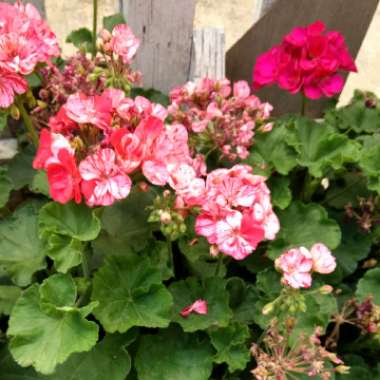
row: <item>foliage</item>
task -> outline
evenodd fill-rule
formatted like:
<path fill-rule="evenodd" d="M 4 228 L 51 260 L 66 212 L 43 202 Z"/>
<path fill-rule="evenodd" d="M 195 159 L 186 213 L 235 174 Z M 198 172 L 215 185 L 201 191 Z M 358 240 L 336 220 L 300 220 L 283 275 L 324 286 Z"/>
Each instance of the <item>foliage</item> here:
<path fill-rule="evenodd" d="M 349 106 L 329 109 L 320 121 L 297 115 L 270 117 L 272 106 L 257 100 L 246 82 L 204 80 L 174 89 L 168 96 L 154 89 L 132 87 L 141 76 L 129 66 L 139 44 L 120 13 L 105 18 L 96 45 L 93 31 L 83 28 L 73 31 L 66 39 L 82 52 L 65 61 L 53 54 L 54 66 L 37 60 L 32 71 L 18 77 L 26 87 L 24 93 L 11 94 L 9 107 L 0 110 L 0 130 L 19 138 L 18 155 L 0 167 L 0 374 L 6 380 L 105 380 L 183 380 L 274 378 L 262 371 L 276 368 L 296 379 L 380 377 L 376 363 L 380 348 L 380 269 L 378 263 L 380 236 L 380 101 L 374 94 L 357 92 Z M 315 88 L 292 89 L 317 97 L 318 82 Z M 38 149 L 32 143 L 34 126 L 38 129 L 40 142 Z M 353 367 L 350 375 L 345 375 L 347 369 L 338 357 Z M 329 95 L 330 85 L 321 79 L 324 93 Z M 293 354 L 301 363 L 295 372 Z"/>

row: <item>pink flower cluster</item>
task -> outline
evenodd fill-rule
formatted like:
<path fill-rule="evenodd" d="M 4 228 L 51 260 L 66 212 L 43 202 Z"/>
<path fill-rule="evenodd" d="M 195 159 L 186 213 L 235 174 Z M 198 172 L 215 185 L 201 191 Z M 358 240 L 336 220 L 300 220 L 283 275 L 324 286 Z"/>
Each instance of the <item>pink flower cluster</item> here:
<path fill-rule="evenodd" d="M 17 1 L 15 5 L 11 5 L 6 3 L 0 3 L 0 108 L 7 108 L 13 104 L 15 95 L 27 92 L 28 84 L 24 76 L 32 73 L 38 63 L 42 63 L 49 62 L 50 58 L 58 56 L 60 52 L 56 37 L 47 25 L 41 18 L 37 10 L 33 5 L 29 4 L 24 5 Z"/>
<path fill-rule="evenodd" d="M 189 175 L 196 175 L 197 160 L 191 158 L 188 146 L 188 133 L 184 126 L 177 124 L 165 125 L 163 121 L 167 115 L 166 109 L 139 96 L 134 100 L 127 98 L 121 90 L 107 89 L 102 95 L 88 96 L 80 93 L 71 95 L 55 117 L 50 118 L 49 129 L 41 130 L 40 145 L 33 164 L 34 168 L 46 170 L 52 198 L 61 203 L 65 203 L 73 199 L 79 203 L 83 196 L 88 206 L 111 205 L 114 201 L 128 197 L 132 184 L 129 175 L 139 169 L 152 184 L 162 186 L 168 184 L 179 191 L 185 189 L 185 182 L 189 183 Z"/>
<path fill-rule="evenodd" d="M 277 269 L 283 272 L 283 283 L 295 289 L 302 288 L 307 288 L 311 286 L 312 282 L 311 272 L 315 272 L 323 274 L 328 274 L 333 272 L 336 267 L 336 262 L 335 258 L 327 247 L 321 243 L 317 243 L 312 246 L 310 250 L 309 250 L 304 247 L 294 248 L 289 250 L 284 253 L 274 262 Z"/>
<path fill-rule="evenodd" d="M 350 55 L 343 36 L 338 31 L 326 31 L 324 23 L 320 21 L 316 22 L 306 27 L 297 27 L 284 37 L 281 44 L 273 47 L 258 58 L 253 72 L 253 84 L 256 89 L 277 83 L 279 87 L 293 94 L 302 91 L 305 96 L 311 99 L 317 99 L 323 96 L 330 97 L 341 92 L 345 81 L 337 72 L 342 71 L 357 71 L 355 64 Z"/>
<path fill-rule="evenodd" d="M 170 94 L 171 104 L 169 108 L 171 119 L 186 126 L 190 132 L 194 132 L 193 148 L 199 150 L 203 153 L 217 149 L 227 158 L 232 161 L 238 158 L 243 159 L 247 158 L 249 148 L 253 143 L 253 138 L 256 130 L 270 131 L 273 125 L 267 121 L 273 107 L 269 103 L 261 103 L 256 96 L 250 94 L 249 85 L 244 81 L 235 83 L 232 90 L 229 80 L 217 81 L 205 78 L 196 83 L 189 82 L 182 87 L 175 88 Z"/>
<path fill-rule="evenodd" d="M 205 190 L 201 202 L 201 214 L 197 217 L 195 227 L 197 234 L 206 237 L 209 243 L 213 245 L 213 252 L 221 252 L 238 260 L 242 260 L 254 251 L 259 243 L 265 239 L 273 240 L 279 230 L 279 221 L 272 209 L 269 189 L 266 185 L 264 177 L 252 174 L 252 168 L 246 165 L 236 165 L 230 169 L 217 169 L 208 174 L 205 186 Z"/>

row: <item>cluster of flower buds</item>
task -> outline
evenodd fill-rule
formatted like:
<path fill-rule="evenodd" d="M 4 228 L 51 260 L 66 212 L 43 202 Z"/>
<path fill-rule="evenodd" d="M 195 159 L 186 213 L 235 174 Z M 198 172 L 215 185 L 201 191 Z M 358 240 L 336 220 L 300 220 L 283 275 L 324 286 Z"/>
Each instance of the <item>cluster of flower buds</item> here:
<path fill-rule="evenodd" d="M 131 84 L 140 82 L 141 78 L 141 73 L 137 71 L 133 71 L 130 65 L 139 47 L 140 42 L 135 36 L 129 26 L 125 24 L 119 24 L 114 27 L 112 33 L 105 29 L 101 30 L 97 43 L 97 47 L 101 54 L 103 59 L 101 63 L 91 76 L 92 81 L 104 76 L 107 87 L 121 88 L 128 94 L 131 89 Z"/>
<path fill-rule="evenodd" d="M 294 94 L 300 91 L 308 98 L 317 99 L 323 96 L 330 97 L 341 92 L 345 81 L 338 71 L 357 71 L 355 64 L 350 55 L 343 36 L 338 31 L 326 31 L 324 22 L 318 21 L 308 26 L 294 28 L 289 34 L 285 36 L 281 44 L 274 47 L 257 58 L 253 74 L 253 84 L 256 89 L 268 85 L 276 84 L 281 88 Z"/>
<path fill-rule="evenodd" d="M 164 236 L 172 241 L 176 240 L 186 232 L 185 216 L 181 211 L 175 209 L 175 196 L 170 190 L 164 190 L 162 198 L 161 196 L 157 196 L 154 201 L 152 206 L 150 207 L 152 210 L 147 222 L 160 223 L 160 229 Z"/>
<path fill-rule="evenodd" d="M 265 178 L 261 176 L 252 174 L 252 168 L 246 165 L 236 165 L 229 169 L 217 169 L 209 173 L 206 180 L 205 190 L 200 203 L 201 212 L 197 217 L 195 227 L 197 234 L 206 237 L 209 243 L 213 245 L 212 251 L 215 255 L 219 251 L 238 260 L 242 260 L 254 251 L 259 243 L 264 240 L 273 240 L 279 230 L 279 222 L 272 208 L 270 192 L 265 183 Z"/>
<path fill-rule="evenodd" d="M 346 214 L 349 218 L 354 219 L 356 222 L 364 232 L 370 232 L 375 226 L 380 224 L 379 201 L 377 196 L 370 196 L 367 198 L 358 198 L 358 205 L 355 207 L 350 203 L 345 206 L 345 210 Z"/>
<path fill-rule="evenodd" d="M 287 330 L 281 334 L 278 324 L 276 320 L 272 320 L 271 324 L 264 336 L 262 346 L 255 344 L 252 345 L 251 352 L 257 363 L 257 367 L 251 371 L 257 380 L 270 380 L 274 379 L 279 380 L 293 379 L 301 375 L 320 378 L 324 380 L 332 379 L 334 373 L 338 373 L 343 374 L 348 373 L 349 369 L 334 353 L 328 351 L 323 347 L 319 338 L 323 333 L 319 327 L 311 336 L 301 333 L 292 347 L 288 347 L 289 341 L 289 337 L 294 330 L 295 324 L 294 319 L 288 318 L 286 322 Z"/>
<path fill-rule="evenodd" d="M 283 274 L 282 282 L 286 285 L 296 289 L 301 288 L 309 288 L 312 283 L 312 272 L 324 274 L 332 273 L 336 267 L 336 262 L 335 258 L 327 247 L 321 243 L 317 243 L 312 246 L 310 250 L 309 250 L 304 247 L 293 248 L 283 253 L 275 262 L 276 269 L 282 272 Z"/>
<path fill-rule="evenodd" d="M 25 93 L 28 89 L 28 83 L 24 76 L 31 74 L 39 63 L 47 63 L 53 57 L 59 56 L 60 51 L 56 37 L 42 18 L 36 8 L 31 4 L 24 5 L 18 1 L 13 5 L 5 3 L 0 3 L 0 108 L 9 108 L 13 103 L 16 95 Z"/>
<path fill-rule="evenodd" d="M 182 87 L 175 88 L 170 94 L 171 103 L 169 107 L 169 112 L 171 119 L 186 126 L 188 130 L 194 132 L 191 142 L 191 147 L 202 153 L 206 153 L 216 150 L 224 157 L 231 161 L 248 158 L 249 150 L 254 141 L 253 137 L 256 131 L 266 132 L 272 130 L 272 124 L 267 120 L 273 108 L 269 103 L 261 103 L 257 96 L 251 95 L 249 85 L 244 81 L 235 83 L 232 90 L 229 80 L 217 81 L 205 78 L 196 83 L 189 82 Z"/>

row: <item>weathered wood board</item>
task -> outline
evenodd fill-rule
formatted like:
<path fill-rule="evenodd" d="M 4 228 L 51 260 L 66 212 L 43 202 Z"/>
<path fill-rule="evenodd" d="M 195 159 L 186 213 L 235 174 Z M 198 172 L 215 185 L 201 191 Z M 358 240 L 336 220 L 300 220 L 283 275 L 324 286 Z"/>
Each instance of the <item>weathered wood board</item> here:
<path fill-rule="evenodd" d="M 141 45 L 135 60 L 135 67 L 143 73 L 143 84 L 145 88 L 153 87 L 166 93 L 172 88 L 186 82 L 190 76 L 191 51 L 193 31 L 193 22 L 195 10 L 195 0 L 129 0 L 124 5 L 126 18 L 137 37 L 141 39 Z"/>
<path fill-rule="evenodd" d="M 345 37 L 351 53 L 355 58 L 360 47 L 379 1 L 378 0 L 278 0 L 266 15 L 259 20 L 227 53 L 226 60 L 226 69 L 227 77 L 233 81 L 244 79 L 252 82 L 252 70 L 257 57 L 262 53 L 281 41 L 282 37 L 294 27 L 300 25 L 306 25 L 319 19 L 325 22 L 328 28 L 340 31 Z M 301 100 L 299 95 L 292 96 L 274 86 L 260 90 L 258 94 L 263 100 L 271 102 L 274 106 L 275 114 L 280 114 L 299 111 L 301 106 Z M 312 116 L 320 116 L 326 104 L 326 100 L 313 102 L 312 111 Z"/>

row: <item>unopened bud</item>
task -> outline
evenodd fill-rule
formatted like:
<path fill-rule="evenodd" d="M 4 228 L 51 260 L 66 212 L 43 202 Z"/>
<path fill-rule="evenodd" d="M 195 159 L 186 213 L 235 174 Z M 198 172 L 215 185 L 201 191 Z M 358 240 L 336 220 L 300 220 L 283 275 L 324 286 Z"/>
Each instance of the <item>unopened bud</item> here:
<path fill-rule="evenodd" d="M 48 106 L 48 104 L 47 103 L 40 100 L 37 100 L 37 106 L 40 107 L 38 108 L 42 110 L 47 108 Z"/>
<path fill-rule="evenodd" d="M 372 268 L 376 266 L 378 262 L 375 258 L 372 258 L 367 260 L 362 264 L 362 268 L 365 269 Z"/>
<path fill-rule="evenodd" d="M 20 118 L 20 112 L 17 106 L 13 105 L 12 105 L 10 109 L 10 113 L 11 117 L 15 120 L 19 120 Z"/>
<path fill-rule="evenodd" d="M 142 181 L 141 180 L 138 184 L 138 187 L 140 191 L 144 192 L 148 192 L 149 190 L 149 186 L 146 182 Z"/>
<path fill-rule="evenodd" d="M 350 366 L 340 365 L 335 368 L 335 371 L 340 374 L 349 374 L 350 370 Z"/>
<path fill-rule="evenodd" d="M 216 257 L 219 253 L 219 248 L 215 245 L 211 245 L 210 248 L 210 255 L 214 257 Z"/>
<path fill-rule="evenodd" d="M 267 304 L 263 307 L 262 312 L 263 315 L 267 315 L 269 314 L 273 311 L 274 307 L 274 306 L 273 302 Z"/>
<path fill-rule="evenodd" d="M 329 285 L 325 285 L 319 288 L 319 290 L 320 294 L 324 295 L 331 294 L 333 290 L 333 287 Z"/>
<path fill-rule="evenodd" d="M 171 191 L 169 190 L 165 190 L 163 193 L 163 197 L 166 198 L 170 197 L 171 195 Z"/>
<path fill-rule="evenodd" d="M 105 42 L 109 42 L 112 38 L 112 34 L 106 29 L 102 29 L 99 34 L 100 38 Z"/>
<path fill-rule="evenodd" d="M 171 214 L 167 211 L 161 211 L 160 214 L 160 219 L 161 223 L 165 224 L 169 224 L 172 220 Z"/>
<path fill-rule="evenodd" d="M 326 190 L 327 190 L 330 184 L 329 180 L 326 176 L 325 178 L 323 178 L 321 182 L 321 186 Z"/>

